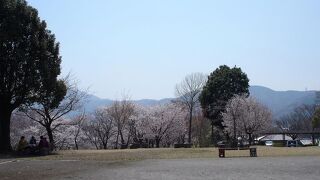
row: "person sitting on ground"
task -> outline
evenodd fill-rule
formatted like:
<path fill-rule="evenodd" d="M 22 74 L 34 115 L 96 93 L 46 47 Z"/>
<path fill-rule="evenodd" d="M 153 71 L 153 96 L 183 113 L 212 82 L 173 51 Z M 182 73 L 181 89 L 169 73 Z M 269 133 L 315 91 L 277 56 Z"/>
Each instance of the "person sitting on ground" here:
<path fill-rule="evenodd" d="M 27 149 L 26 148 L 28 147 L 28 142 L 26 141 L 24 136 L 21 136 L 20 140 L 18 144 L 17 150 L 19 151 L 23 151 Z"/>
<path fill-rule="evenodd" d="M 29 146 L 33 148 L 37 146 L 37 142 L 34 136 L 32 136 L 29 142 Z"/>
<path fill-rule="evenodd" d="M 41 136 L 40 135 L 40 140 L 39 145 L 40 155 L 48 155 L 49 153 L 49 144 L 45 137 Z"/>
<path fill-rule="evenodd" d="M 37 142 L 34 136 L 32 136 L 29 142 L 30 153 L 35 155 L 38 151 Z"/>
<path fill-rule="evenodd" d="M 49 148 L 49 144 L 45 137 L 41 136 L 40 137 L 39 148 Z"/>

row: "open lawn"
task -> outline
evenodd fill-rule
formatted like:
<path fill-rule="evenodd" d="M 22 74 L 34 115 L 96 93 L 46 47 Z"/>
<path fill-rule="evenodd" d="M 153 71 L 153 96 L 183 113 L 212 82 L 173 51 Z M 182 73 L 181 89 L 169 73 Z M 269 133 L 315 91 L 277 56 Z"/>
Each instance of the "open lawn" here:
<path fill-rule="evenodd" d="M 41 157 L 19 158 L 8 158 L 0 159 L 0 179 L 26 180 L 31 179 L 56 180 L 75 179 L 73 180 L 86 179 L 98 180 L 102 179 L 111 180 L 115 179 L 122 180 L 128 179 L 139 180 L 144 179 L 165 180 L 175 180 L 179 179 L 192 180 L 198 180 L 215 179 L 219 180 L 230 179 L 247 180 L 270 179 L 298 180 L 303 179 L 318 180 L 320 176 L 319 166 L 320 160 L 320 147 L 287 148 L 265 147 L 258 147 L 258 157 L 254 158 L 248 157 L 243 159 L 243 156 L 248 156 L 249 151 L 227 151 L 226 156 L 235 158 L 218 158 L 218 149 L 214 148 L 171 149 L 147 149 L 125 150 L 90 150 L 68 151 L 60 151 L 53 155 Z"/>
<path fill-rule="evenodd" d="M 154 159 L 176 159 L 199 158 L 218 158 L 218 148 L 196 148 L 184 149 L 162 148 L 159 149 L 136 149 L 114 150 L 77 150 L 60 151 L 52 155 L 48 156 L 40 157 L 36 157 L 36 159 L 47 160 L 87 160 L 110 161 L 137 160 Z M 270 147 L 259 146 L 257 149 L 258 157 L 271 157 L 304 156 L 320 156 L 320 147 L 300 147 L 296 148 L 278 147 Z M 249 151 L 245 150 L 246 151 L 226 151 L 226 157 L 240 157 L 249 156 Z"/>

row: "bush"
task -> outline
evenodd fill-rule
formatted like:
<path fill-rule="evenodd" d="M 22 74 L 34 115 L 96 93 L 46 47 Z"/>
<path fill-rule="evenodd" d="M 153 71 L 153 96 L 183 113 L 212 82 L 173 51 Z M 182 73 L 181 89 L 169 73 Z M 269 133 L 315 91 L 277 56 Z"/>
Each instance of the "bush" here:
<path fill-rule="evenodd" d="M 286 141 L 281 140 L 279 141 L 273 141 L 273 146 L 276 147 L 285 147 L 286 143 L 287 145 Z"/>
<path fill-rule="evenodd" d="M 127 149 L 128 147 L 128 145 L 126 144 L 121 144 L 121 147 L 119 148 L 123 149 Z"/>
<path fill-rule="evenodd" d="M 193 144 L 174 144 L 174 148 L 191 148 Z"/>
<path fill-rule="evenodd" d="M 140 148 L 140 144 L 132 144 L 128 147 L 131 149 L 136 149 Z"/>

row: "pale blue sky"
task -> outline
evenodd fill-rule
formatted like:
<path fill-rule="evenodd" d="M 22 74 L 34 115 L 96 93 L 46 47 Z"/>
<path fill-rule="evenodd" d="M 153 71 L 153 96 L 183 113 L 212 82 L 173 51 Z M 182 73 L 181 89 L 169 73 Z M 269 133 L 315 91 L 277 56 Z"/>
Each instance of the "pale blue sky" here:
<path fill-rule="evenodd" d="M 251 85 L 262 85 L 277 90 L 291 90 L 320 89 L 320 1 L 302 0 L 250 0 L 243 1 L 237 0 L 232 1 L 224 0 L 216 1 L 210 0 L 63 0 L 27 0 L 30 4 L 39 10 L 40 17 L 47 21 L 49 29 L 53 31 L 61 45 L 63 75 L 71 71 L 80 82 L 81 88 L 90 87 L 90 91 L 100 97 L 113 99 L 118 98 L 122 91 L 127 91 L 133 99 L 152 98 L 157 99 L 174 96 L 174 87 L 188 74 L 195 72 L 202 72 L 208 74 L 223 64 L 240 66 L 249 76 Z"/>

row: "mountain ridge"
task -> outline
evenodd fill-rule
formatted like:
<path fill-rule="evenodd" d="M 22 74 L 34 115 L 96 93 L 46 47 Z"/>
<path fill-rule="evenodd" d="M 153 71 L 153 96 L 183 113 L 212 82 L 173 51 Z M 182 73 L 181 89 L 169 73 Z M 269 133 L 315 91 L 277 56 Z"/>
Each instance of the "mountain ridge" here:
<path fill-rule="evenodd" d="M 265 105 L 270 108 L 273 113 L 275 118 L 278 118 L 293 111 L 295 108 L 303 104 L 307 104 L 309 105 L 314 103 L 316 98 L 316 94 L 314 90 L 308 91 L 297 91 L 293 90 L 281 91 L 277 91 L 267 87 L 255 85 L 249 88 L 250 95 Z M 110 105 L 115 100 L 107 99 L 99 98 L 99 97 L 88 93 L 88 98 L 84 106 L 87 112 L 92 112 L 99 107 Z M 158 104 L 165 104 L 176 98 L 164 98 L 159 100 L 151 99 L 147 99 L 133 100 L 134 103 L 145 106 L 150 106 Z"/>

